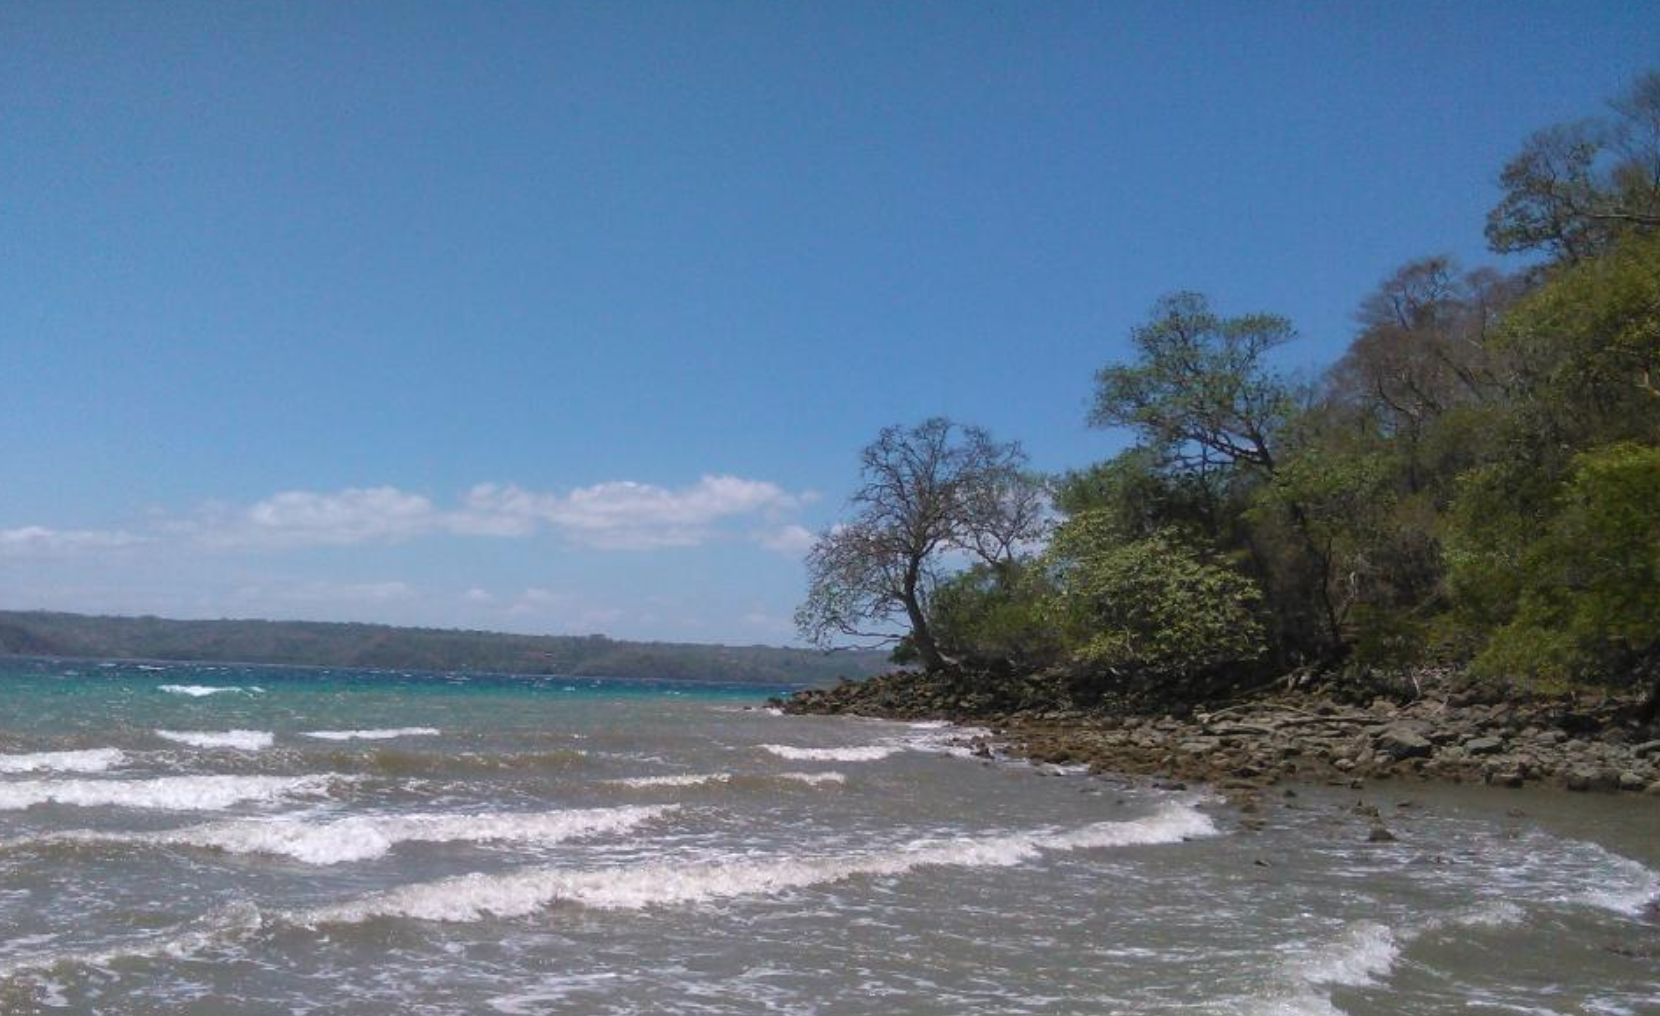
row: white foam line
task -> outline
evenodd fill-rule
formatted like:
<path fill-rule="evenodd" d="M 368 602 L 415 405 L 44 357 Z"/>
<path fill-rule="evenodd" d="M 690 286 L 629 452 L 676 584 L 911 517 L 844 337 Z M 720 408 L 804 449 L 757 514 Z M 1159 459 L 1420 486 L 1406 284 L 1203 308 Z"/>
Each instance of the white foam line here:
<path fill-rule="evenodd" d="M 788 772 L 776 774 L 777 779 L 803 783 L 810 785 L 841 784 L 846 783 L 846 776 L 842 773 L 831 771 L 813 773 L 803 772 Z"/>
<path fill-rule="evenodd" d="M 211 731 L 174 731 L 157 729 L 155 734 L 163 739 L 194 747 L 208 749 L 225 748 L 249 751 L 257 751 L 271 746 L 274 742 L 274 736 L 271 732 L 241 729 L 215 732 Z"/>
<path fill-rule="evenodd" d="M 782 758 L 794 761 L 816 761 L 849 762 L 876 761 L 905 750 L 902 746 L 878 745 L 838 748 L 804 748 L 775 744 L 763 744 L 763 749 Z"/>
<path fill-rule="evenodd" d="M 211 775 L 166 777 L 132 780 L 34 780 L 0 783 L 0 810 L 18 810 L 41 804 L 54 804 L 90 807 L 106 806 L 163 810 L 220 810 L 246 801 L 270 801 L 293 795 L 325 793 L 332 782 L 343 778 L 331 776 L 288 777 Z"/>
<path fill-rule="evenodd" d="M 608 781 L 613 784 L 638 789 L 661 787 L 686 787 L 729 782 L 732 778 L 730 773 L 710 773 L 708 774 L 682 774 L 624 778 Z"/>
<path fill-rule="evenodd" d="M 537 868 L 504 874 L 477 873 L 388 891 L 344 904 L 289 916 L 292 922 L 305 926 L 335 923 L 357 923 L 383 916 L 447 922 L 475 921 L 487 916 L 512 917 L 527 915 L 559 900 L 602 909 L 637 909 L 650 906 L 679 905 L 746 895 L 765 895 L 865 875 L 900 875 L 924 866 L 994 867 L 1018 865 L 1044 852 L 1172 843 L 1191 837 L 1215 835 L 1216 828 L 1208 817 L 1187 805 L 1173 804 L 1139 820 L 1099 823 L 1068 832 L 1043 832 L 951 840 L 920 840 L 889 851 L 810 859 L 780 858 L 692 864 L 654 863 L 595 870 Z"/>
<path fill-rule="evenodd" d="M 386 856 L 397 844 L 419 842 L 519 843 L 549 845 L 580 837 L 624 832 L 677 809 L 672 805 L 567 810 L 539 813 L 454 813 L 359 816 L 320 822 L 291 817 L 233 820 L 153 833 L 130 833 L 91 831 L 67 832 L 41 838 L 50 841 L 194 846 L 233 853 L 282 855 L 311 865 L 331 865 Z"/>
<path fill-rule="evenodd" d="M 401 728 L 390 728 L 351 730 L 324 730 L 304 732 L 303 736 L 323 740 L 335 741 L 358 740 L 384 740 L 414 736 L 440 736 L 441 730 L 429 727 L 405 727 Z"/>
<path fill-rule="evenodd" d="M 238 686 L 216 686 L 167 684 L 159 686 L 157 690 L 166 693 L 184 695 L 192 697 L 203 697 L 215 694 L 237 692 L 248 690 Z M 251 689 L 257 691 L 260 689 Z"/>
<path fill-rule="evenodd" d="M 102 772 L 125 763 L 125 756 L 122 751 L 112 748 L 86 750 L 0 755 L 0 773 L 13 774 L 54 771 L 59 772 L 88 773 Z"/>

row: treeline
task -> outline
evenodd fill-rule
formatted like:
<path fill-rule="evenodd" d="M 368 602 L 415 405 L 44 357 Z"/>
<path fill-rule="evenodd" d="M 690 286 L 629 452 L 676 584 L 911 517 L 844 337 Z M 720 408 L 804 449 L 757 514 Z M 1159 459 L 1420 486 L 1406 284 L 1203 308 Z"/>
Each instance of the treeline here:
<path fill-rule="evenodd" d="M 1403 265 L 1359 303 L 1357 336 L 1340 360 L 1311 382 L 1275 370 L 1270 353 L 1296 336 L 1290 321 L 1273 314 L 1224 315 L 1194 292 L 1164 297 L 1132 335 L 1136 357 L 1098 372 L 1091 423 L 1134 433 L 1135 445 L 1112 459 L 1054 479 L 1024 475 L 1020 449 L 938 419 L 908 431 L 891 429 L 866 451 L 854 521 L 825 533 L 810 556 L 810 594 L 797 619 L 804 635 L 820 642 L 891 633 L 930 669 L 1060 669 L 1101 687 L 1177 689 L 1201 695 L 1225 682 L 1304 667 L 1331 675 L 1407 674 L 1424 665 L 1456 665 L 1479 677 L 1549 690 L 1589 685 L 1649 687 L 1660 702 L 1660 74 L 1649 73 L 1598 117 L 1538 132 L 1501 172 L 1502 198 L 1487 218 L 1493 251 L 1534 255 L 1532 266 L 1512 274 L 1431 255 Z M 1054 510 L 1046 521 L 1028 511 L 1033 494 L 1047 489 Z"/>
<path fill-rule="evenodd" d="M 800 649 L 618 641 L 602 636 L 530 636 L 478 631 L 408 628 L 366 624 L 245 620 L 180 621 L 151 617 L 102 617 L 46 612 L 0 612 L 0 654 L 85 658 L 250 663 L 351 668 L 671 679 L 779 685 L 828 683 L 842 676 L 861 677 L 882 669 L 884 654 L 851 652 L 831 656 Z"/>

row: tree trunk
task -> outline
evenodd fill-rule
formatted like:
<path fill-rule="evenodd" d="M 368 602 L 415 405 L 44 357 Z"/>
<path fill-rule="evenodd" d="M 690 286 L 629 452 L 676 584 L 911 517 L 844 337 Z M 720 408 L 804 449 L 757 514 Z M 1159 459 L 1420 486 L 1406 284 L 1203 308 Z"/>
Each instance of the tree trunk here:
<path fill-rule="evenodd" d="M 917 591 L 920 575 L 920 562 L 915 562 L 907 571 L 901 597 L 911 626 L 911 641 L 925 669 L 930 672 L 938 672 L 948 669 L 949 663 L 940 651 L 931 631 Z"/>

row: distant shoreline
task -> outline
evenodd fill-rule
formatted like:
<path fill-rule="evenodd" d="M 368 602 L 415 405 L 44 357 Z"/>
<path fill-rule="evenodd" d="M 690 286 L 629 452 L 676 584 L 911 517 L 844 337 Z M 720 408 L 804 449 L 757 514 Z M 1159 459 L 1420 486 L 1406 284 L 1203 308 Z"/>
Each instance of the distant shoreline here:
<path fill-rule="evenodd" d="M 52 612 L 0 611 L 0 656 L 85 660 L 334 668 L 425 672 L 703 681 L 764 686 L 827 684 L 843 676 L 864 677 L 884 669 L 885 654 L 872 652 L 827 654 L 807 649 L 615 640 L 602 635 L 573 636 L 529 635 L 454 629 L 413 628 L 343 622 L 239 620 L 179 620 L 150 617 L 114 617 Z"/>

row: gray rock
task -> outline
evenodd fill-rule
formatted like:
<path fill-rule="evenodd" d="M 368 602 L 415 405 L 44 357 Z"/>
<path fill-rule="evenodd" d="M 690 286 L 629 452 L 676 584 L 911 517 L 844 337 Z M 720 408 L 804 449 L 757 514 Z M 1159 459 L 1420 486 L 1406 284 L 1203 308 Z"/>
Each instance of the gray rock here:
<path fill-rule="evenodd" d="M 1613 789 L 1618 783 L 1619 775 L 1611 771 L 1584 765 L 1577 765 L 1568 769 L 1564 775 L 1565 785 L 1570 791 L 1603 791 Z"/>
<path fill-rule="evenodd" d="M 1644 789 L 1646 782 L 1644 778 L 1634 771 L 1628 770 L 1620 773 L 1618 780 L 1618 786 L 1620 790 L 1636 792 Z"/>
<path fill-rule="evenodd" d="M 1433 749 L 1432 743 L 1417 726 L 1406 724 L 1393 724 L 1380 731 L 1375 737 L 1373 743 L 1375 750 L 1396 760 L 1428 756 Z"/>
<path fill-rule="evenodd" d="M 1463 749 L 1470 754 L 1477 756 L 1495 754 L 1502 751 L 1504 746 L 1503 740 L 1497 737 L 1485 736 L 1470 739 L 1464 742 Z"/>

